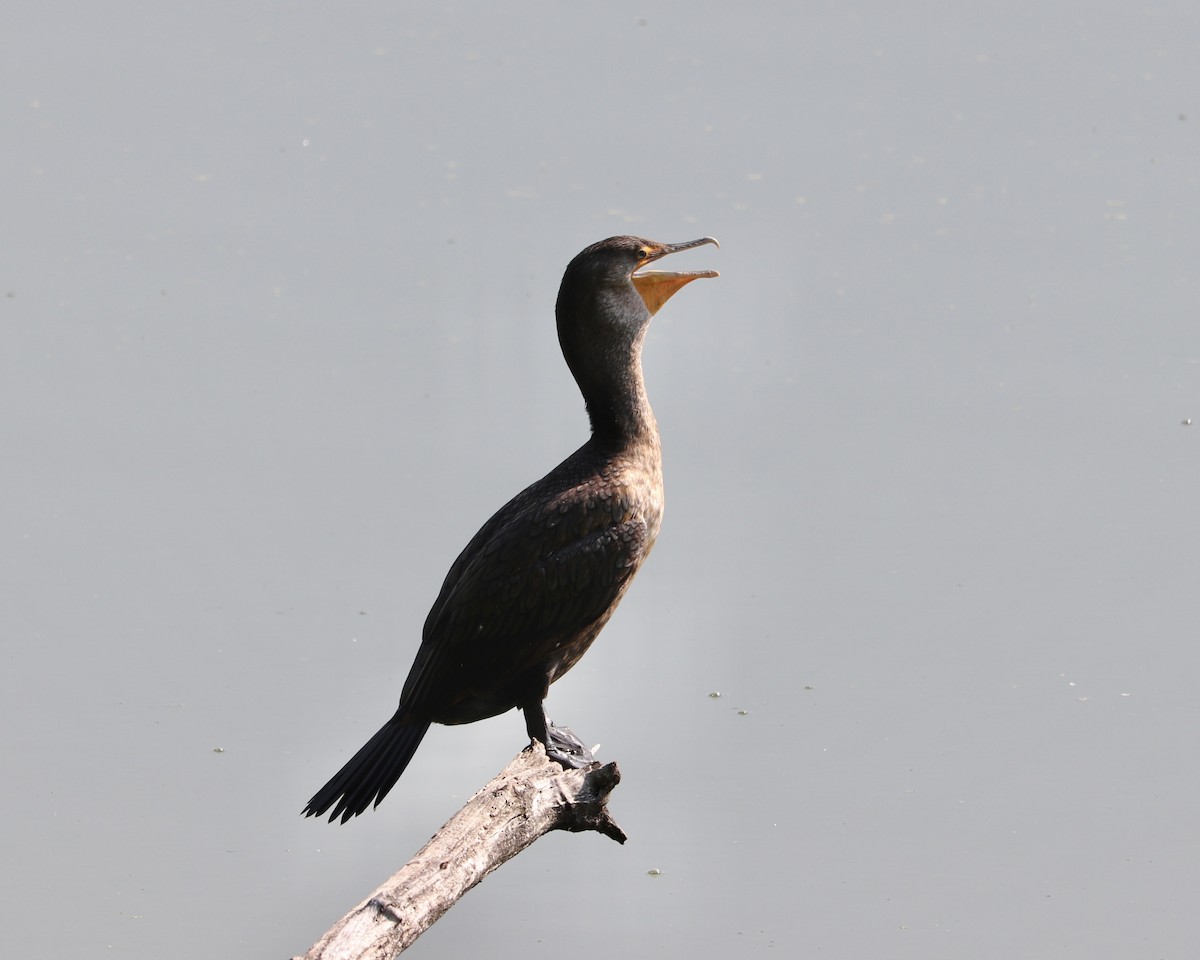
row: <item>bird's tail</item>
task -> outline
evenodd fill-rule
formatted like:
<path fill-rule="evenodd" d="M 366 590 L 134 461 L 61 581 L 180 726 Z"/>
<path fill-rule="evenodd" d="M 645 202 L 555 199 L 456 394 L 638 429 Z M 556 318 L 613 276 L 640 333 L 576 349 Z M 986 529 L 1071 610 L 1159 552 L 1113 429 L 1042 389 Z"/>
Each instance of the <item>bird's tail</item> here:
<path fill-rule="evenodd" d="M 311 798 L 302 812 L 306 816 L 320 816 L 333 807 L 329 822 L 341 818 L 342 824 L 365 811 L 373 803 L 377 806 L 393 787 L 409 763 L 429 727 L 429 722 L 402 723 L 392 718 Z"/>

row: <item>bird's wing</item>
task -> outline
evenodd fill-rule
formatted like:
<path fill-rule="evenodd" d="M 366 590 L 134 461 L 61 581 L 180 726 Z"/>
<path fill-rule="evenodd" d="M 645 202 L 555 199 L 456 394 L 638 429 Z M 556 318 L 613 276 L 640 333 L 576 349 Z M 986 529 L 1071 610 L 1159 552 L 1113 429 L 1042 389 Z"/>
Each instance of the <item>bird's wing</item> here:
<path fill-rule="evenodd" d="M 405 685 L 401 704 L 416 716 L 432 716 L 457 700 L 473 697 L 477 689 L 498 690 L 555 654 L 555 648 L 585 633 L 609 614 L 651 546 L 647 521 L 618 495 L 598 500 L 576 490 L 561 499 L 526 508 L 516 499 L 488 522 L 455 563 L 427 619 L 422 644 Z"/>

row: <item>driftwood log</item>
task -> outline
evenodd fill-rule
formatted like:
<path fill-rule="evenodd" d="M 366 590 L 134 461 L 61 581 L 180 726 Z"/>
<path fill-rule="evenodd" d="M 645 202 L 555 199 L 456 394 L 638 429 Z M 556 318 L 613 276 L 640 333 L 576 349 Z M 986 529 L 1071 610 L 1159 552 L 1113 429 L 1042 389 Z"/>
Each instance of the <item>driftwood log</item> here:
<path fill-rule="evenodd" d="M 448 909 L 483 878 L 546 833 L 556 830 L 597 831 L 623 844 L 627 837 L 607 812 L 606 800 L 621 778 L 616 764 L 593 764 L 583 769 L 566 769 L 547 757 L 541 744 L 535 741 L 467 802 L 408 863 L 335 924 L 303 957 L 292 960 L 390 960 L 410 945 Z"/>

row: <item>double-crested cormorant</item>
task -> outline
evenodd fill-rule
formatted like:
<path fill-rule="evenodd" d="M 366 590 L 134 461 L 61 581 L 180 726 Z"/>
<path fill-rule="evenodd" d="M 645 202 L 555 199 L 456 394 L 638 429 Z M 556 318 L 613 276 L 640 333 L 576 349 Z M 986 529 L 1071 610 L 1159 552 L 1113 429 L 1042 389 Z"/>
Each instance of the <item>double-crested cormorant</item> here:
<path fill-rule="evenodd" d="M 548 724 L 542 704 L 550 685 L 576 663 L 608 621 L 655 542 L 664 508 L 659 435 L 643 384 L 641 350 L 651 316 L 678 290 L 695 278 L 717 276 L 716 271 L 641 272 L 642 267 L 668 254 L 717 241 L 707 238 L 671 245 L 620 235 L 589 246 L 570 262 L 563 277 L 555 310 L 562 352 L 583 396 L 591 424 L 592 438 L 557 467 L 508 502 L 480 529 L 452 565 L 425 622 L 421 644 L 407 678 L 396 713 L 310 800 L 303 813 L 347 821 L 386 796 L 406 767 L 431 723 L 462 724 L 494 716 L 518 706 L 525 714 L 527 733 L 563 765 L 580 766 L 592 758 L 576 739 Z"/>

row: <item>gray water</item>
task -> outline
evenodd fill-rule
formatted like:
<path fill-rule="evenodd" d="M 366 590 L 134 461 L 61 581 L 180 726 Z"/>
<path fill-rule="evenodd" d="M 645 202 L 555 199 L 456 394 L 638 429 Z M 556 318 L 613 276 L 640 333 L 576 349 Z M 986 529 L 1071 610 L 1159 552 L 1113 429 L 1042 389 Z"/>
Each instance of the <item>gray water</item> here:
<path fill-rule="evenodd" d="M 1189 4 L 1068 3 L 735 5 L 695 3 L 266 5 L 53 4 L 11 12 L 4 27 L 0 348 L 3 666 L 0 670 L 5 921 L 11 955 L 284 957 L 299 952 L 410 854 L 523 744 L 519 715 L 434 732 L 382 807 L 343 828 L 298 817 L 305 800 L 390 714 L 445 568 L 489 512 L 583 441 L 587 420 L 553 338 L 553 304 L 562 267 L 583 245 L 615 233 L 722 240 L 674 261 L 723 276 L 688 286 L 656 317 L 646 348 L 646 377 L 664 438 L 669 509 L 653 559 L 587 659 L 552 691 L 548 711 L 622 766 L 611 811 L 632 838 L 624 848 L 596 835 L 546 837 L 471 893 L 416 945 L 411 955 L 955 957 L 1183 957 L 1194 951 L 1198 882 L 1196 621 L 1200 375 L 1196 266 L 1200 240 L 1200 11 Z"/>

